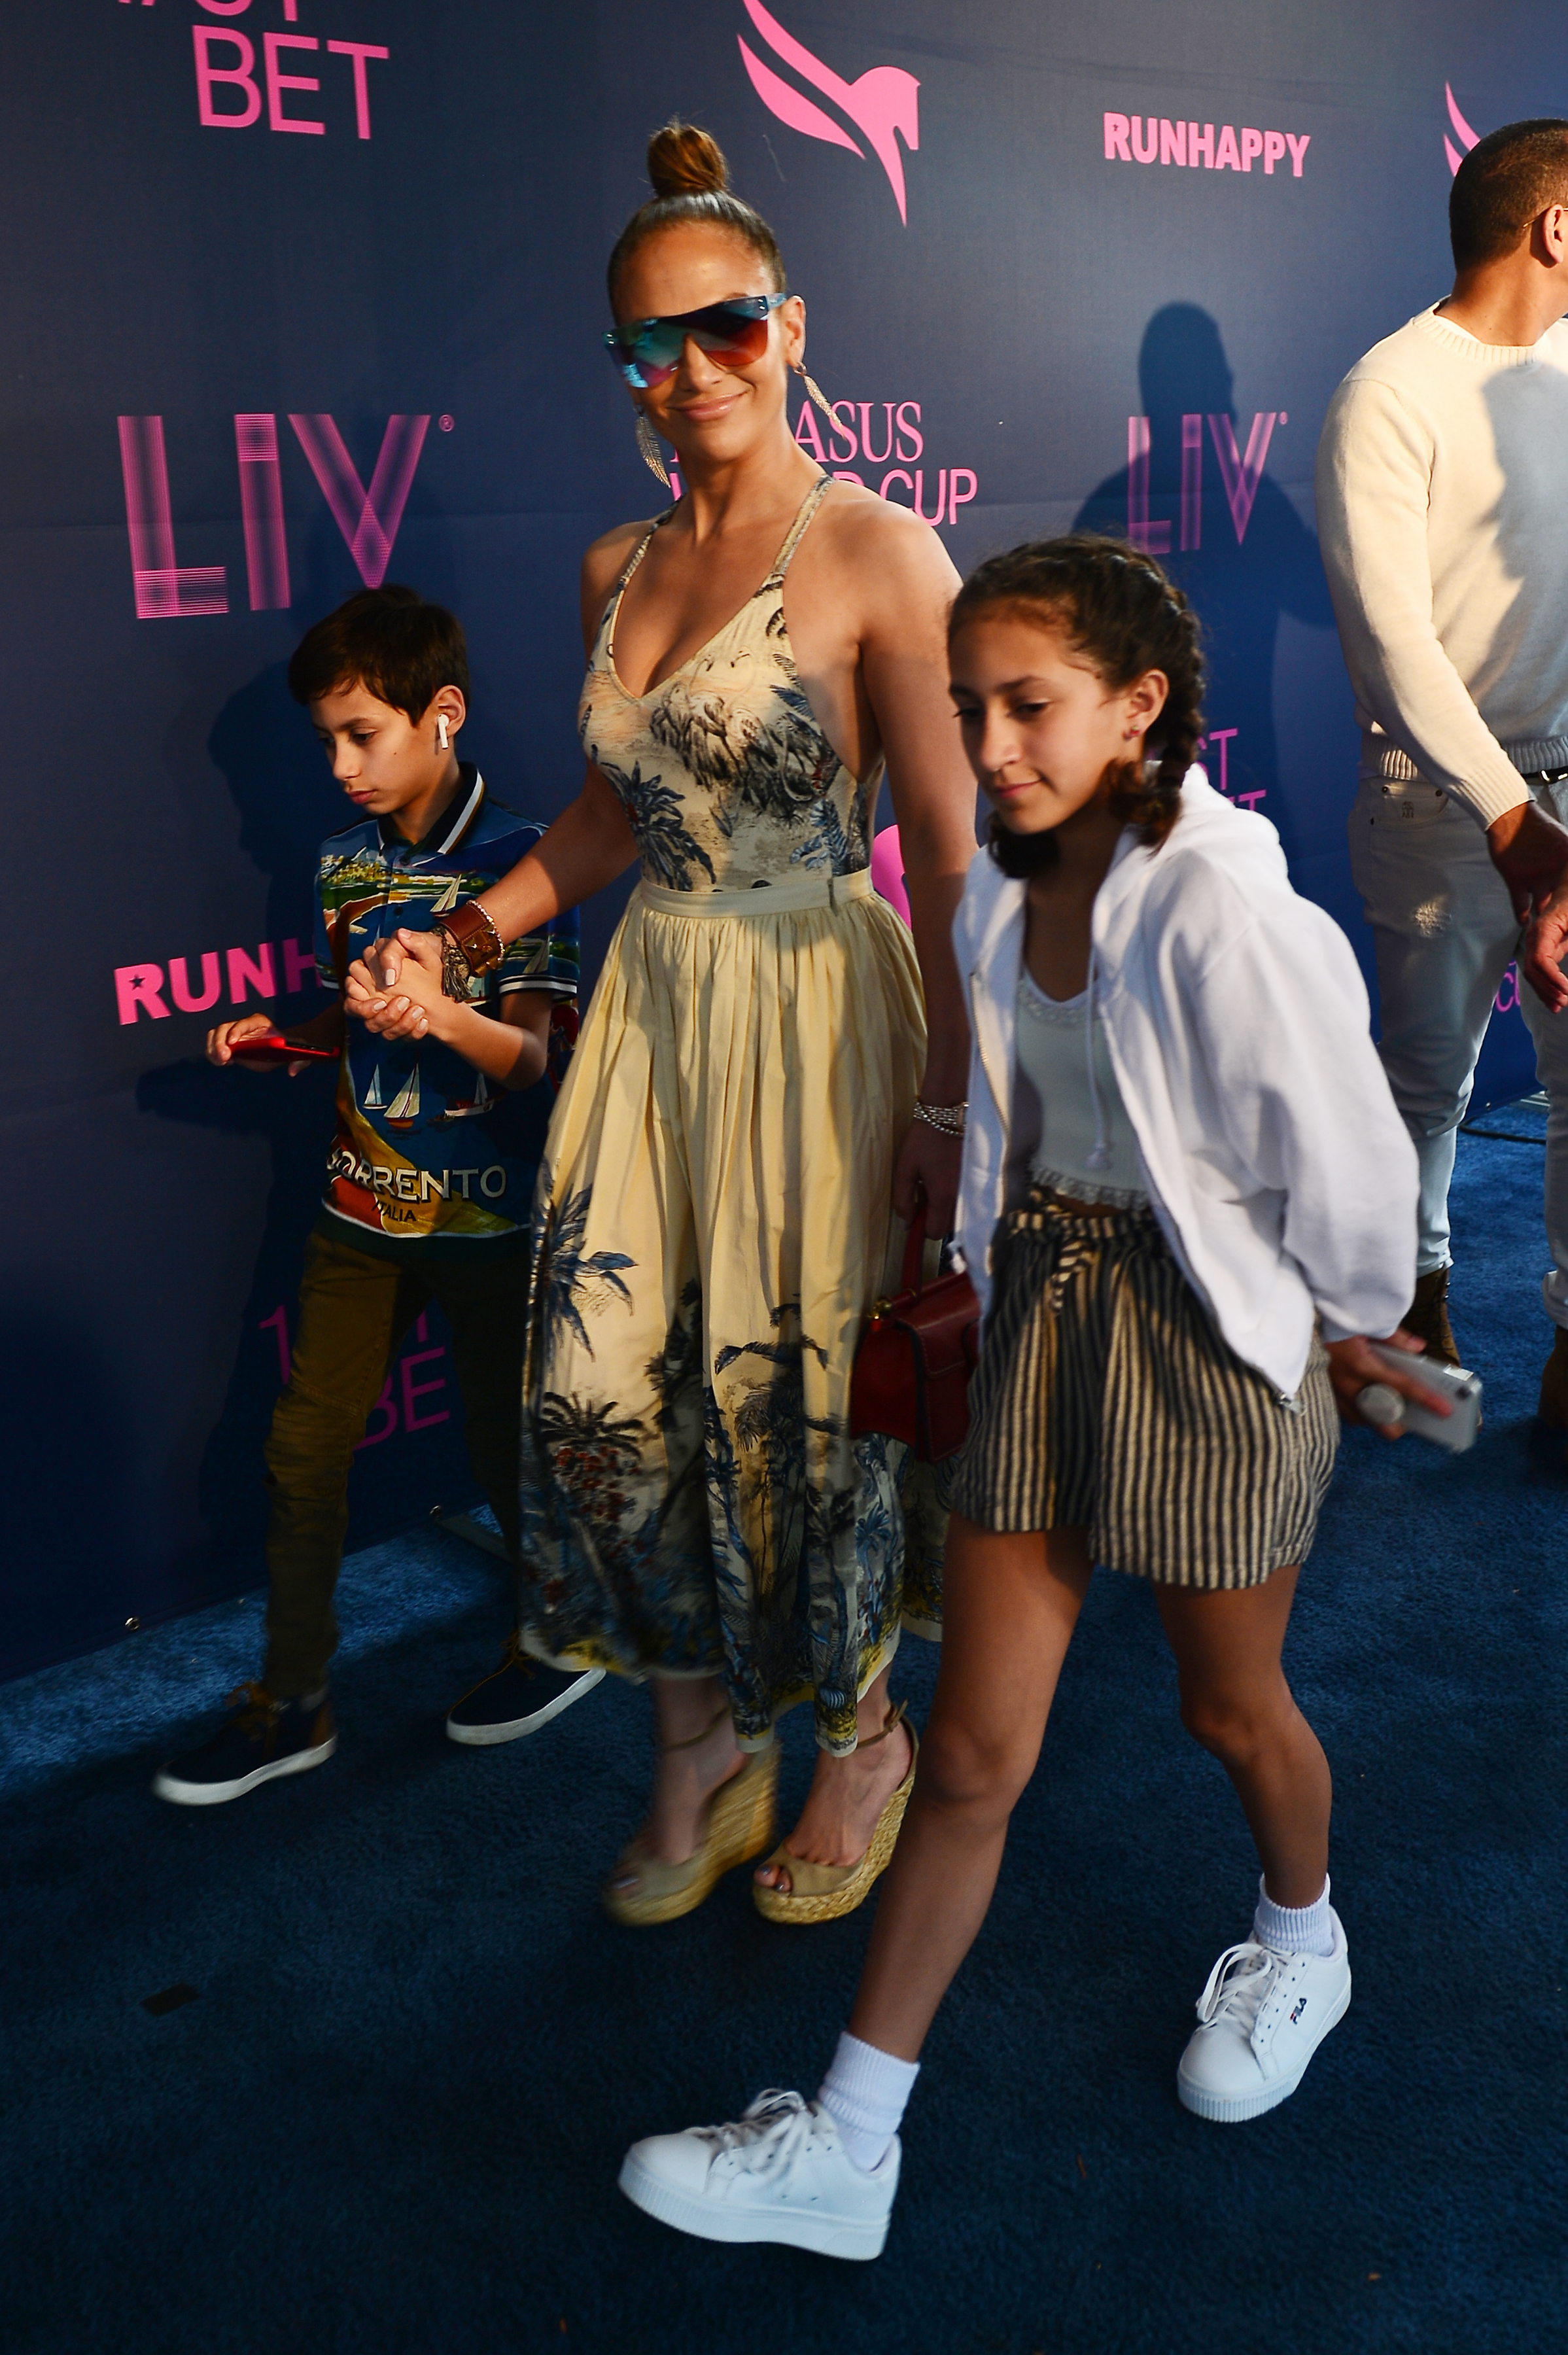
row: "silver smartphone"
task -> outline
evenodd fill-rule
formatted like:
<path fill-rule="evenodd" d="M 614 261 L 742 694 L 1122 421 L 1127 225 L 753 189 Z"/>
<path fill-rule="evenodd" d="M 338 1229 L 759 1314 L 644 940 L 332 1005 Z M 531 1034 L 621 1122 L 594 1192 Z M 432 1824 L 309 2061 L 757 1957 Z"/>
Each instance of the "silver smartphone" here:
<path fill-rule="evenodd" d="M 1450 1401 L 1452 1412 L 1445 1418 L 1401 1393 L 1373 1384 L 1381 1399 L 1393 1398 L 1401 1411 L 1397 1417 L 1374 1413 L 1368 1417 L 1387 1428 L 1400 1428 L 1430 1440 L 1452 1452 L 1464 1452 L 1473 1444 L 1480 1425 L 1482 1385 L 1478 1377 L 1467 1369 L 1451 1367 L 1429 1358 L 1371 1343 L 1374 1353 L 1390 1368 L 1415 1377 Z"/>

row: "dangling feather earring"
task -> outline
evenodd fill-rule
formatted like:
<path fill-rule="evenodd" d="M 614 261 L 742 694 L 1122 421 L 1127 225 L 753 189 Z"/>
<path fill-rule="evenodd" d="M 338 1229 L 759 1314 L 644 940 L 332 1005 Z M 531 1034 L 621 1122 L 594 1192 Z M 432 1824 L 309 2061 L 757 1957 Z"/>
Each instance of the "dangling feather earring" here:
<path fill-rule="evenodd" d="M 663 461 L 658 441 L 644 410 L 639 406 L 636 411 L 636 436 L 639 452 L 645 464 L 667 488 L 670 487 L 669 477 Z"/>
<path fill-rule="evenodd" d="M 802 363 L 795 363 L 795 371 L 803 382 L 808 398 L 820 411 L 830 427 L 841 432 L 831 407 L 819 387 Z"/>

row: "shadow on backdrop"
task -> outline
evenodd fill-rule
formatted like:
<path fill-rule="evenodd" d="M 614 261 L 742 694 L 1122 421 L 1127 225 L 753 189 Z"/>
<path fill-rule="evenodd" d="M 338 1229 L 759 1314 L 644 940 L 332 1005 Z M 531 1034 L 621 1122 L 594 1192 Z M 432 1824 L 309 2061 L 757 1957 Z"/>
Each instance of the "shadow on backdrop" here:
<path fill-rule="evenodd" d="M 1211 731 L 1205 755 L 1211 781 L 1237 797 L 1260 796 L 1254 805 L 1278 826 L 1288 857 L 1294 848 L 1290 810 L 1281 800 L 1273 694 L 1275 648 L 1281 615 L 1328 630 L 1334 620 L 1314 535 L 1265 467 L 1279 412 L 1237 419 L 1232 372 L 1216 320 L 1196 304 L 1174 302 L 1157 310 L 1145 329 L 1138 359 L 1144 425 L 1129 427 L 1129 463 L 1089 494 L 1074 527 L 1125 537 L 1161 559 L 1193 603 L 1204 626 L 1209 673 L 1205 707 Z"/>

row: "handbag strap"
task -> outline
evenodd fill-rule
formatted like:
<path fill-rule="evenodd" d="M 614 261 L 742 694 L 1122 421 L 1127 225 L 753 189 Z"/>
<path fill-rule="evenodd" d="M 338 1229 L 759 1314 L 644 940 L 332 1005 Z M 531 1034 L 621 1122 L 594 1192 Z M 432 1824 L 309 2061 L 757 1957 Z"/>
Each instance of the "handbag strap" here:
<path fill-rule="evenodd" d="M 917 1187 L 914 1215 L 906 1232 L 901 1276 L 901 1290 L 920 1295 L 924 1289 L 923 1253 L 928 1238 L 923 1220 L 926 1199 L 923 1188 Z"/>

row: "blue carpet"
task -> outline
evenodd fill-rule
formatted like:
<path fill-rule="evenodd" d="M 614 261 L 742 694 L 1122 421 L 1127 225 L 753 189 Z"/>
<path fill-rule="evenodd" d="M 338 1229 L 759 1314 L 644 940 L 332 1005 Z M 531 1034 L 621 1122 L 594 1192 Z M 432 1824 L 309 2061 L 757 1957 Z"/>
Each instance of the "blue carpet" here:
<path fill-rule="evenodd" d="M 693 1918 L 654 1934 L 613 1930 L 597 1911 L 596 1883 L 636 1819 L 648 1766 L 646 1698 L 608 1683 L 542 1737 L 493 1753 L 460 1751 L 442 1736 L 442 1709 L 490 1656 L 506 1615 L 492 1562 L 435 1534 L 360 1552 L 344 1574 L 340 1755 L 327 1769 L 211 1813 L 159 1806 L 146 1775 L 258 1657 L 259 1601 L 224 1605 L 5 1689 L 0 1806 L 0 2347 L 132 2355 L 588 2350 L 970 2355 L 1266 2348 L 1271 2355 L 1558 2350 L 1564 2344 L 1564 1497 L 1562 1447 L 1531 1415 L 1549 1333 L 1538 1304 L 1540 1146 L 1490 1134 L 1460 1142 L 1454 1310 L 1463 1348 L 1487 1380 L 1487 1429 L 1468 1457 L 1352 1435 L 1296 1617 L 1289 1668 L 1337 1774 L 1335 1882 L 1356 1970 L 1356 2001 L 1290 2105 L 1245 2128 L 1207 2126 L 1179 2109 L 1172 2074 L 1210 1962 L 1248 1923 L 1254 1867 L 1221 1772 L 1185 1740 L 1147 1593 L 1098 1579 L 990 1920 L 933 2032 L 906 2137 L 906 2178 L 886 2256 L 874 2267 L 688 2243 L 640 2216 L 613 2189 L 622 2149 L 638 2133 L 731 2115 L 765 2083 L 815 2084 L 847 2008 L 867 1919 L 795 1934 L 760 1922 L 738 1874 Z M 898 1677 L 923 1710 L 934 1656 L 910 1642 Z M 809 1727 L 788 1721 L 786 1796 L 805 1787 Z M 153 2017 L 142 1998 L 183 1981 L 197 1999 Z M 1529 1138 L 1532 1116 L 1515 1108 L 1481 1124 Z"/>

